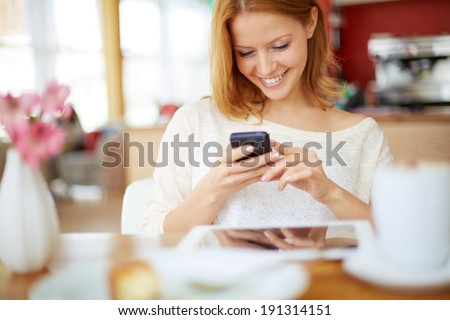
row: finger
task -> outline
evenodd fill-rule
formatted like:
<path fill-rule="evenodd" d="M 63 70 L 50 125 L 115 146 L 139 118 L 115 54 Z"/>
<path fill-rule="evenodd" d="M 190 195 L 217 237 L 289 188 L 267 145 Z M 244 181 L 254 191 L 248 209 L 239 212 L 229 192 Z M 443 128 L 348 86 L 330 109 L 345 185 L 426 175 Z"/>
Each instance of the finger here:
<path fill-rule="evenodd" d="M 245 247 L 254 248 L 260 248 L 265 245 L 273 245 L 264 235 L 261 231 L 246 230 L 244 229 L 242 230 L 225 230 L 221 231 L 219 230 L 214 233 L 219 233 L 219 237 L 223 236 L 227 239 L 227 243 L 233 246 Z"/>
<path fill-rule="evenodd" d="M 296 155 L 282 156 L 282 158 L 270 165 L 270 169 L 268 169 L 266 173 L 263 177 L 262 181 L 269 181 L 278 180 L 284 173 L 284 172 L 290 168 L 295 168 L 303 165 L 302 159 L 299 154 L 294 154 Z"/>
<path fill-rule="evenodd" d="M 245 172 L 243 168 L 233 168 L 233 171 L 225 177 L 226 181 L 223 181 L 228 185 L 234 185 L 240 188 L 242 188 L 254 183 L 260 182 L 262 176 L 267 169 L 263 166 L 259 166 L 261 167 L 250 169 L 246 168 Z"/>
<path fill-rule="evenodd" d="M 283 172 L 282 172 L 279 174 L 274 176 L 269 179 L 262 181 L 265 182 L 278 181 L 281 177 L 283 174 Z"/>
<path fill-rule="evenodd" d="M 269 152 L 262 155 L 251 157 L 244 159 L 239 162 L 239 166 L 245 168 L 253 168 L 263 166 L 271 165 L 275 163 L 281 159 L 283 157 L 276 151 L 271 151 L 273 152 Z"/>
<path fill-rule="evenodd" d="M 242 162 L 246 161 L 251 163 L 252 161 L 256 162 L 261 163 L 261 160 L 266 160 L 262 163 L 268 163 L 272 161 L 276 161 L 282 157 L 277 151 L 273 151 L 265 154 L 261 156 L 250 157 L 247 159 L 245 159 L 255 151 L 255 147 L 251 145 L 245 145 L 235 148 L 228 147 L 226 156 L 221 159 L 221 163 L 231 163 Z M 255 157 L 258 160 L 254 160 Z"/>
<path fill-rule="evenodd" d="M 237 162 L 243 158 L 249 155 L 253 152 L 255 151 L 255 147 L 251 145 L 245 145 L 232 149 L 227 149 L 226 161 L 224 162 L 228 163 L 232 163 Z"/>
<path fill-rule="evenodd" d="M 314 247 L 316 246 L 316 242 L 314 239 L 306 237 L 295 237 L 293 238 L 289 238 L 290 241 L 294 247 L 299 248 L 309 248 Z"/>
<path fill-rule="evenodd" d="M 305 180 L 311 177 L 313 173 L 313 171 L 309 168 L 305 167 L 299 170 L 287 170 L 279 180 L 278 190 L 283 191 L 287 185 L 288 184 L 292 184 L 300 182 Z"/>
<path fill-rule="evenodd" d="M 291 154 L 297 153 L 301 154 L 303 152 L 303 148 L 295 147 L 285 144 L 282 143 L 277 145 L 278 149 L 278 151 L 282 154 L 286 156 L 289 155 L 293 155 Z"/>
<path fill-rule="evenodd" d="M 316 228 L 313 228 L 310 233 L 310 237 L 314 239 L 316 243 L 316 247 L 321 247 L 325 246 L 326 242 L 326 239 L 327 227 L 319 228 L 320 227 Z"/>
<path fill-rule="evenodd" d="M 286 157 L 289 157 L 289 161 L 285 162 L 287 167 L 291 167 L 295 166 L 300 163 L 305 163 L 311 167 L 316 167 L 322 164 L 322 161 L 320 160 L 315 152 L 305 148 L 289 147 L 281 145 L 279 152 Z"/>
<path fill-rule="evenodd" d="M 234 247 L 252 248 L 253 249 L 264 249 L 264 247 L 255 243 L 249 242 L 245 240 L 237 240 L 232 243 Z"/>
<path fill-rule="evenodd" d="M 245 171 L 252 170 L 256 168 L 265 167 L 272 164 L 281 159 L 282 156 L 277 152 L 276 151 L 272 151 L 259 156 L 247 158 L 236 163 L 235 170 L 240 171 Z M 265 168 L 264 171 L 266 170 Z"/>
<path fill-rule="evenodd" d="M 249 230 L 233 230 L 228 233 L 232 238 L 239 239 L 248 241 L 259 242 L 267 244 L 271 243 L 264 234 L 260 232 L 256 232 Z"/>
<path fill-rule="evenodd" d="M 245 171 L 240 173 L 235 173 L 226 175 L 222 179 L 222 185 L 234 188 L 237 191 L 241 190 L 246 187 L 250 185 L 261 181 L 261 177 L 266 168 L 263 167 L 256 170 Z"/>
<path fill-rule="evenodd" d="M 270 140 L 270 145 L 272 150 L 279 152 L 279 149 L 281 145 L 282 144 L 275 140 Z"/>
<path fill-rule="evenodd" d="M 284 239 L 285 237 L 285 236 L 281 230 L 282 229 L 276 228 L 271 228 L 273 229 L 268 229 L 265 231 L 269 231 L 276 235 L 279 238 Z"/>
<path fill-rule="evenodd" d="M 311 237 L 318 237 L 323 236 L 325 235 L 327 231 L 327 227 L 314 227 L 316 228 L 311 228 L 308 234 Z"/>
<path fill-rule="evenodd" d="M 257 157 L 248 157 L 248 159 L 242 160 L 245 158 L 255 150 L 253 146 L 248 145 L 248 146 L 231 149 L 227 150 L 227 156 L 221 160 L 222 167 L 226 167 L 229 171 L 230 170 L 228 174 L 226 173 L 225 175 L 238 172 L 243 172 L 247 171 L 266 165 L 268 161 L 278 160 L 281 156 L 276 152 L 272 152 L 274 153 L 265 156 L 267 160 L 261 156 Z"/>
<path fill-rule="evenodd" d="M 285 237 L 284 241 L 291 244 L 295 247 L 298 248 L 302 248 L 315 247 L 316 245 L 316 239 L 314 239 L 314 237 L 309 236 L 310 232 L 309 231 L 315 229 L 313 228 L 303 228 L 299 229 L 281 228 L 281 230 L 285 236 Z"/>
<path fill-rule="evenodd" d="M 274 233 L 275 232 L 269 231 L 265 231 L 264 233 L 267 237 L 274 245 L 280 249 L 292 249 L 293 245 L 285 241 Z"/>
<path fill-rule="evenodd" d="M 271 164 L 270 163 L 270 168 L 268 168 L 261 178 L 261 181 L 266 182 L 275 180 L 277 177 L 281 177 L 286 169 L 286 159 L 282 158 L 277 161 Z"/>
<path fill-rule="evenodd" d="M 244 247 L 252 249 L 261 250 L 267 249 L 263 246 L 259 245 L 250 243 L 246 243 L 244 246 Z"/>
<path fill-rule="evenodd" d="M 284 236 L 284 237 L 289 238 L 293 238 L 300 235 L 304 234 L 309 228 L 305 227 L 300 227 L 302 228 L 282 228 L 280 229 Z"/>

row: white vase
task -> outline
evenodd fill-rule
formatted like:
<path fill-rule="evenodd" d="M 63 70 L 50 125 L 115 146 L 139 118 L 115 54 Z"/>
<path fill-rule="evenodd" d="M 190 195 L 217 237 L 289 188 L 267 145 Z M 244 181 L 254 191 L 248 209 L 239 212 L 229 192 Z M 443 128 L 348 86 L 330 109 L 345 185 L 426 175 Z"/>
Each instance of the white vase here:
<path fill-rule="evenodd" d="M 16 149 L 10 148 L 7 153 L 6 164 L 0 186 L 0 259 L 7 268 L 16 273 L 30 273 L 42 270 L 47 266 L 56 250 L 59 240 L 59 223 L 56 209 L 47 185 L 39 168 L 32 168 L 22 160 Z"/>

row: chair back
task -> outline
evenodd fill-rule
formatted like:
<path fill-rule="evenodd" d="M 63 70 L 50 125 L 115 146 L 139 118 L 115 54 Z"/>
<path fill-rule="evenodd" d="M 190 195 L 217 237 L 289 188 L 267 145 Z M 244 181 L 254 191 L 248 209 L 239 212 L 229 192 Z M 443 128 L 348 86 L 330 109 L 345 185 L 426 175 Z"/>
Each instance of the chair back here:
<path fill-rule="evenodd" d="M 151 193 L 151 189 L 153 182 L 153 178 L 147 178 L 143 179 L 137 180 L 128 185 L 125 191 L 123 201 L 121 216 L 121 234 L 136 234 L 140 233 L 141 224 L 143 220 L 143 216 L 150 198 Z"/>

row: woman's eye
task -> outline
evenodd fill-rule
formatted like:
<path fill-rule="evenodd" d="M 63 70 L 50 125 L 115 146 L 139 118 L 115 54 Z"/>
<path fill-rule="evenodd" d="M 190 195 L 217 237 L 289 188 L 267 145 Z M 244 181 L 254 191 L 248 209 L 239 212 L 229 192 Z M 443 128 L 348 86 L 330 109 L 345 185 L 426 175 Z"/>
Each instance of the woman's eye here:
<path fill-rule="evenodd" d="M 241 57 L 246 57 L 250 56 L 253 52 L 254 51 L 246 51 L 242 52 L 238 52 L 238 55 Z"/>
<path fill-rule="evenodd" d="M 290 43 L 285 43 L 285 44 L 273 47 L 274 50 L 277 51 L 281 51 L 287 48 L 288 48 L 289 44 Z"/>

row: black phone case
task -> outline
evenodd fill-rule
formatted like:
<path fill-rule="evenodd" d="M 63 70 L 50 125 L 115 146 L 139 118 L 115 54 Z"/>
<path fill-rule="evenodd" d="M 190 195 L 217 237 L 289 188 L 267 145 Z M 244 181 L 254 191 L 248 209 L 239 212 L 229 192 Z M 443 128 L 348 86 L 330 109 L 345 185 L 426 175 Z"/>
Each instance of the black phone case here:
<path fill-rule="evenodd" d="M 230 137 L 230 141 L 232 148 L 236 148 L 240 147 L 244 145 L 251 145 L 255 147 L 255 151 L 247 156 L 246 158 L 250 157 L 254 157 L 265 153 L 270 152 L 271 148 L 270 143 L 270 138 L 268 133 L 264 131 L 256 131 L 254 132 L 238 132 L 232 133 Z"/>

